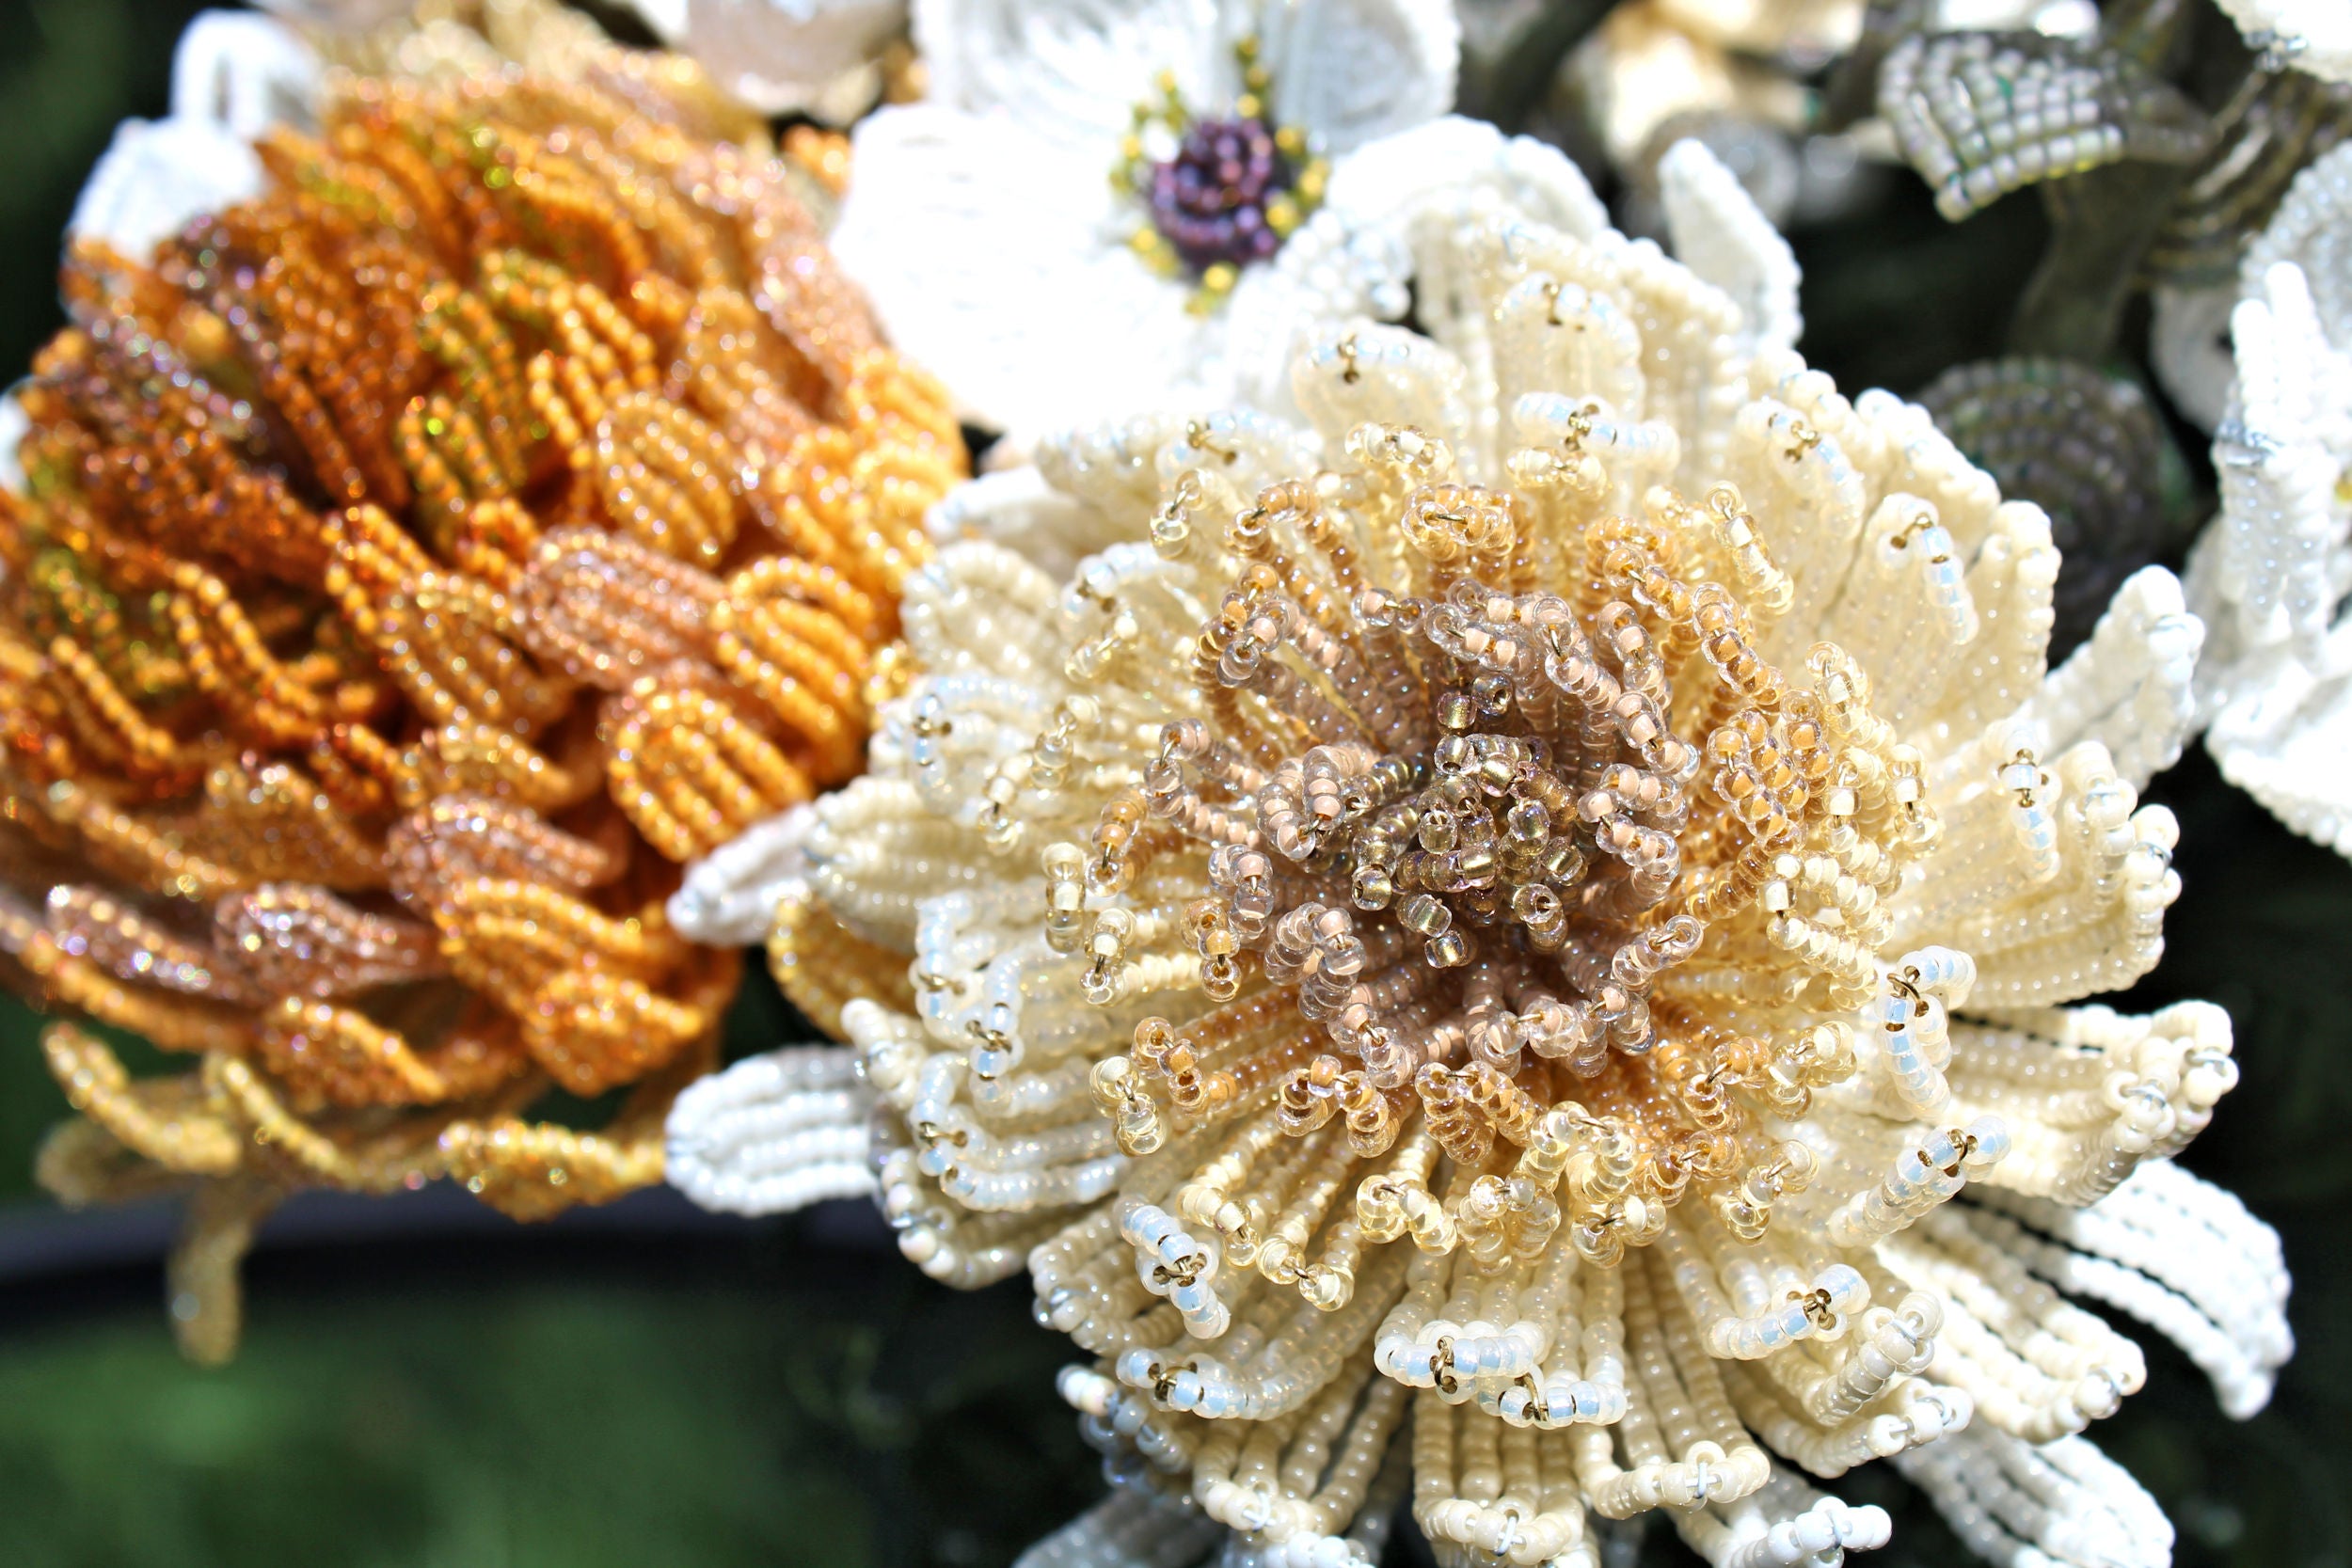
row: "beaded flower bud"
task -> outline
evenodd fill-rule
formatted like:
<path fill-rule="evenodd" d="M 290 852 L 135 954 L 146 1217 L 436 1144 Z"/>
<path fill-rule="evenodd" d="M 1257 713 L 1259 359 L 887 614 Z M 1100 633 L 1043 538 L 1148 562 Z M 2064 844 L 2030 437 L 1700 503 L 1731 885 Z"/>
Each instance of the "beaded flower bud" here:
<path fill-rule="evenodd" d="M 859 767 L 874 651 L 896 634 L 898 586 L 929 555 L 922 513 L 961 473 L 961 447 L 937 388 L 889 354 L 774 162 L 662 119 L 659 76 L 567 83 L 514 72 L 449 89 L 353 80 L 326 107 L 316 139 L 279 130 L 261 141 L 270 189 L 191 225 L 142 261 L 84 241 L 63 274 L 72 325 L 43 352 L 20 395 L 31 422 L 0 535 L 0 784 L 8 824 L 0 939 L 37 1000 L 200 1058 L 187 1076 L 134 1080 L 98 1037 L 62 1022 L 46 1037 L 51 1062 L 82 1114 L 44 1151 L 43 1180 L 76 1202 L 187 1175 L 205 1182 L 176 1267 L 174 1314 L 194 1354 L 224 1356 L 234 1340 L 233 1257 L 274 1201 L 309 1185 L 384 1192 L 445 1175 L 524 1218 L 658 1180 L 661 1118 L 675 1089 L 709 1067 L 739 960 L 684 937 L 663 914 L 676 869 Z M 628 1098 L 593 1132 L 527 1119 L 548 1089 Z"/>
<path fill-rule="evenodd" d="M 823 802 L 773 946 L 787 990 L 834 1010 L 872 1088 L 880 1195 L 910 1259 L 958 1286 L 1029 1271 L 1040 1315 L 1089 1357 L 1061 1380 L 1121 1493 L 1059 1538 L 1053 1560 L 1115 1561 L 1123 1540 L 1232 1531 L 1265 1562 L 1363 1562 L 1404 1491 L 1442 1563 L 1593 1561 L 1595 1523 L 1659 1508 L 1717 1565 L 1816 1562 L 1884 1541 L 1888 1521 L 1801 1481 L 1898 1456 L 1994 1556 L 2040 1547 L 2143 1563 L 2152 1503 L 2076 1434 L 2142 1380 L 2138 1347 L 2045 1279 L 2179 1328 L 2243 1409 L 2287 1349 L 2275 1239 L 2218 1196 L 2167 1164 L 2234 1080 L 2225 1015 L 2199 1003 L 2139 1018 L 2070 1003 L 2131 983 L 2157 959 L 2174 823 L 2136 791 L 2179 748 L 2199 628 L 2167 573 L 2143 571 L 2066 666 L 2044 668 L 2058 560 L 2041 510 L 2004 499 L 1916 408 L 1877 392 L 1851 402 L 1792 353 L 1794 269 L 1718 165 L 1687 147 L 1665 164 L 1677 244 L 1706 276 L 1599 226 L 1563 230 L 1478 191 L 1431 202 L 1411 226 L 1422 333 L 1367 325 L 1312 341 L 1293 366 L 1297 425 L 1250 412 L 1149 420 L 1041 444 L 1034 485 L 946 510 L 971 531 L 909 581 L 904 615 L 921 676 L 882 715 L 867 776 Z M 720 1148 L 711 1129 L 814 1103 L 768 1077 L 711 1081 L 671 1124 L 703 1196 L 747 1209 L 789 1192 L 782 1146 Z M 1044 515 L 1085 557 L 1064 583 L 1001 546 Z M 2137 1226 L 2183 1239 L 2180 1256 L 2119 1240 Z"/>

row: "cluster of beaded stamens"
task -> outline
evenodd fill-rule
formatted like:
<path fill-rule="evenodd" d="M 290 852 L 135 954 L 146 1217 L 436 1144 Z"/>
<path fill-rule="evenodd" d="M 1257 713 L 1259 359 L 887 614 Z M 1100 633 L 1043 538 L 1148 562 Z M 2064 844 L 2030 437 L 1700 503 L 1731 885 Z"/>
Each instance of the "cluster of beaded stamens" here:
<path fill-rule="evenodd" d="M 24 391 L 26 492 L 5 508 L 0 697 L 9 900 L 0 929 L 40 999 L 204 1058 L 189 1080 L 132 1081 L 95 1037 L 59 1023 L 49 1054 L 86 1117 L 51 1145 L 43 1176 L 72 1197 L 120 1187 L 129 1157 L 229 1183 L 199 1208 L 191 1255 L 213 1259 L 278 1195 L 311 1183 L 381 1191 L 446 1174 L 521 1215 L 609 1197 L 660 1177 L 659 1122 L 672 1092 L 707 1064 L 738 960 L 673 933 L 660 906 L 682 862 L 857 769 L 872 652 L 895 635 L 898 585 L 928 555 L 920 517 L 963 467 L 943 394 L 886 351 L 774 163 L 666 122 L 650 79 L 628 96 L 516 73 L 443 91 L 360 81 L 329 106 L 319 140 L 277 132 L 261 146 L 274 189 L 191 227 L 143 264 L 87 245 L 65 268 L 72 327 L 44 351 Z M 582 1097 L 634 1084 L 635 1098 L 597 1134 L 519 1119 L 550 1083 Z M 182 1327 L 203 1354 L 224 1354 L 235 1331 L 226 1268 L 206 1265 Z"/>
<path fill-rule="evenodd" d="M 1299 127 L 1274 125 L 1265 105 L 1272 83 L 1252 39 L 1235 45 L 1244 87 L 1228 116 L 1201 118 L 1187 104 L 1172 74 L 1162 79 L 1157 99 L 1137 105 L 1112 182 L 1142 202 L 1146 214 L 1129 241 L 1137 255 L 1165 276 L 1188 277 L 1196 281 L 1195 309 L 1211 309 L 1232 292 L 1243 267 L 1270 259 L 1288 236 L 1321 204 L 1329 166 Z"/>

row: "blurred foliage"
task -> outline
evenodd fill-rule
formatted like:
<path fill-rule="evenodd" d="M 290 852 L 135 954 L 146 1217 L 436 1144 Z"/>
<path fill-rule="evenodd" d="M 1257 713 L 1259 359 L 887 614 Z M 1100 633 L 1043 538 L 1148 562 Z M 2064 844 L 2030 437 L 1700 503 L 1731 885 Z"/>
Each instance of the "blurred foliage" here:
<path fill-rule="evenodd" d="M 688 1568 L 1001 1561 L 1087 1499 L 1090 1480 L 1073 1428 L 1050 1390 L 1063 1347 L 1028 1322 L 1019 1287 L 966 1297 L 934 1288 L 887 1255 L 820 1254 L 771 1233 L 768 1245 L 728 1245 L 712 1259 L 659 1245 L 638 1259 L 639 1282 L 600 1259 L 581 1277 L 508 1240 L 492 1243 L 501 1259 L 442 1249 L 421 1280 L 366 1275 L 335 1281 L 267 1259 L 254 1271 L 258 1306 L 235 1367 L 214 1374 L 181 1361 L 147 1296 L 132 1309 L 88 1312 L 76 1301 L 13 1326 L 0 1354 L 0 1560 L 15 1568 L 195 1568 L 250 1563 L 337 1563 L 358 1568 Z"/>
<path fill-rule="evenodd" d="M 746 1227 L 730 1241 L 552 1233 L 261 1253 L 248 1270 L 248 1328 L 240 1360 L 221 1372 L 192 1370 L 173 1354 L 154 1269 L 0 1288 L 0 1561 L 11 1568 L 199 1568 L 247 1562 L 335 1562 L 379 1568 L 999 1563 L 1092 1497 L 1100 1484 L 1051 1386 L 1068 1345 L 1033 1325 L 1020 1284 L 962 1297 L 932 1286 L 891 1257 L 829 1249 L 788 1223 Z M 2150 1386 L 2091 1433 L 2155 1492 L 2180 1528 L 2183 1568 L 2352 1568 L 2352 1510 L 2334 1470 L 2352 1451 L 2352 1259 L 2340 1235 L 2352 1187 L 2351 865 L 2288 834 L 2195 752 L 2151 792 L 2180 812 L 2185 897 L 2169 914 L 2166 962 L 2122 1006 L 2204 995 L 2232 1011 L 2245 1081 L 2184 1163 L 2239 1194 L 2285 1235 L 2301 1350 L 2270 1409 L 2243 1426 L 2220 1418 L 2200 1373 L 2150 1332 Z M 1915 391 L 1948 365 L 1997 353 L 2047 229 L 2030 195 L 1949 226 L 1908 177 L 1862 213 L 1792 236 L 1804 271 L 1805 351 L 1844 387 Z M 0 363 L 20 367 L 54 327 L 56 241 L 83 174 L 123 115 L 162 112 L 170 42 L 195 6 L 183 0 L 0 0 L 0 139 L 11 160 L 0 196 Z M 40 1067 L 31 1014 L 0 1001 L 0 1197 L 28 1198 L 30 1148 L 66 1106 Z M 1953 1568 L 1968 1560 L 1931 1510 L 1883 1465 L 1837 1481 L 1839 1493 L 1897 1513 L 1896 1542 L 1860 1568 Z M 755 982 L 729 1023 L 731 1056 L 803 1037 L 771 987 Z M 1643 1532 L 1645 1562 L 1692 1562 L 1655 1519 Z M 1408 1538 L 1391 1560 L 1428 1560 Z"/>

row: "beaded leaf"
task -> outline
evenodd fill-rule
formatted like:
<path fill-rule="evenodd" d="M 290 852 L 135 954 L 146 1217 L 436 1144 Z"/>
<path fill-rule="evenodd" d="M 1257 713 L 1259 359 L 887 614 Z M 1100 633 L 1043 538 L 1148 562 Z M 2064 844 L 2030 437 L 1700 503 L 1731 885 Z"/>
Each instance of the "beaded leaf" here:
<path fill-rule="evenodd" d="M 2328 84 L 2300 72 L 2257 71 L 2217 119 L 2213 145 L 2188 179 L 2142 261 L 2148 273 L 2180 287 L 2233 281 L 2246 243 L 2268 223 L 2296 172 L 2352 135 L 2352 84 Z"/>
<path fill-rule="evenodd" d="M 2128 159 L 2174 164 L 2193 163 L 2205 150 L 2208 134 L 2203 116 L 2186 97 L 2122 55 L 2088 44 L 2029 33 L 1915 34 L 1893 48 L 1880 70 L 1878 107 L 1893 128 L 1904 156 L 1935 191 L 1938 211 L 1955 222 L 2023 186 L 2080 174 Z"/>

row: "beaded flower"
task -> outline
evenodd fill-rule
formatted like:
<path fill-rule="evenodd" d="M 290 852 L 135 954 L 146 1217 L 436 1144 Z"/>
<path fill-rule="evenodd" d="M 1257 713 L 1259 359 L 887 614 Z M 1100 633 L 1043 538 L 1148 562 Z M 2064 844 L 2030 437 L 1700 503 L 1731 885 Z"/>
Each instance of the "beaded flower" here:
<path fill-rule="evenodd" d="M 1265 324 L 1290 319 L 1309 295 L 1332 318 L 1366 311 L 1394 319 L 1409 307 L 1382 225 L 1414 192 L 1496 160 L 1493 133 L 1440 118 L 1454 100 L 1457 24 L 1441 0 L 925 0 L 914 7 L 914 33 L 930 84 L 928 102 L 881 110 L 854 132 L 855 178 L 833 240 L 844 268 L 866 289 L 894 341 L 942 376 L 977 420 L 1026 434 L 1160 405 L 1182 393 L 1217 403 L 1279 388 L 1288 354 L 1268 351 Z"/>
<path fill-rule="evenodd" d="M 1535 223 L 1488 190 L 1428 200 L 1407 230 L 1422 333 L 1361 321 L 1312 336 L 1293 368 L 1298 424 L 1249 411 L 1152 418 L 1039 444 L 1040 500 L 942 509 L 966 534 L 909 580 L 902 612 L 918 678 L 881 712 L 867 775 L 820 803 L 770 944 L 787 994 L 853 1044 L 866 1087 L 823 1051 L 758 1058 L 682 1096 L 671 1124 L 673 1179 L 713 1206 L 767 1210 L 842 1188 L 860 1106 L 870 1098 L 881 1196 L 911 1259 L 957 1286 L 1030 1272 L 1041 1317 L 1086 1353 L 1060 1383 L 1120 1490 L 1037 1560 L 1181 1562 L 1230 1530 L 1242 1561 L 1360 1562 L 1404 1488 L 1441 1563 L 1594 1563 L 1599 1519 L 1660 1508 L 1716 1564 L 1819 1564 L 1886 1539 L 1885 1514 L 1819 1496 L 1803 1481 L 1891 1456 L 1997 1561 L 2155 1564 L 2170 1535 L 2153 1503 L 2078 1433 L 2143 1379 L 2139 1348 L 2060 1290 L 2113 1304 L 2177 1336 L 2244 1415 L 2288 1350 L 2276 1237 L 2169 1162 L 2234 1080 L 2226 1016 L 2199 1003 L 2139 1018 L 2072 1003 L 2131 983 L 2157 959 L 2174 823 L 2135 791 L 2180 745 L 2200 629 L 2161 569 L 2135 576 L 2080 653 L 2045 670 L 2056 556 L 2040 510 L 2003 499 L 1916 408 L 1877 391 L 1851 402 L 1792 353 L 1794 265 L 1725 270 L 1765 247 L 1733 177 L 1690 143 L 1664 160 L 1679 263 L 1585 215 Z"/>
<path fill-rule="evenodd" d="M 2188 590 L 2213 633 L 2196 679 L 2201 719 L 2209 724 L 2204 740 L 2224 773 L 2297 832 L 2352 856 L 2352 782 L 2344 764 L 2352 754 L 2352 615 L 2344 601 L 2352 581 L 2352 145 L 2345 144 L 2299 174 L 2271 225 L 2249 247 L 2243 270 L 2248 295 L 2232 315 L 2236 377 L 2212 448 L 2222 508 L 2190 558 Z"/>
<path fill-rule="evenodd" d="M 43 1151 L 42 1180 L 75 1201 L 193 1177 L 200 1183 L 175 1271 L 174 1313 L 197 1354 L 225 1355 L 235 1335 L 233 1264 L 260 1214 L 309 1185 L 386 1192 L 446 1175 L 524 1218 L 659 1180 L 660 1119 L 676 1086 L 709 1068 L 739 960 L 674 932 L 661 911 L 683 862 L 860 768 L 874 651 L 896 635 L 898 584 L 929 552 L 921 515 L 963 469 L 942 393 L 888 352 L 772 160 L 665 121 L 654 76 L 572 85 L 513 72 L 449 90 L 355 80 L 327 103 L 317 139 L 280 128 L 258 143 L 270 188 L 186 228 L 142 263 L 84 240 L 62 275 L 71 322 L 22 386 L 24 488 L 0 509 L 1 944 L 38 1000 L 200 1059 L 193 1073 L 134 1079 L 104 1039 L 68 1022 L 47 1032 L 50 1062 L 81 1113 Z M 526 1118 L 552 1087 L 585 1100 L 626 1094 L 595 1132 Z"/>

